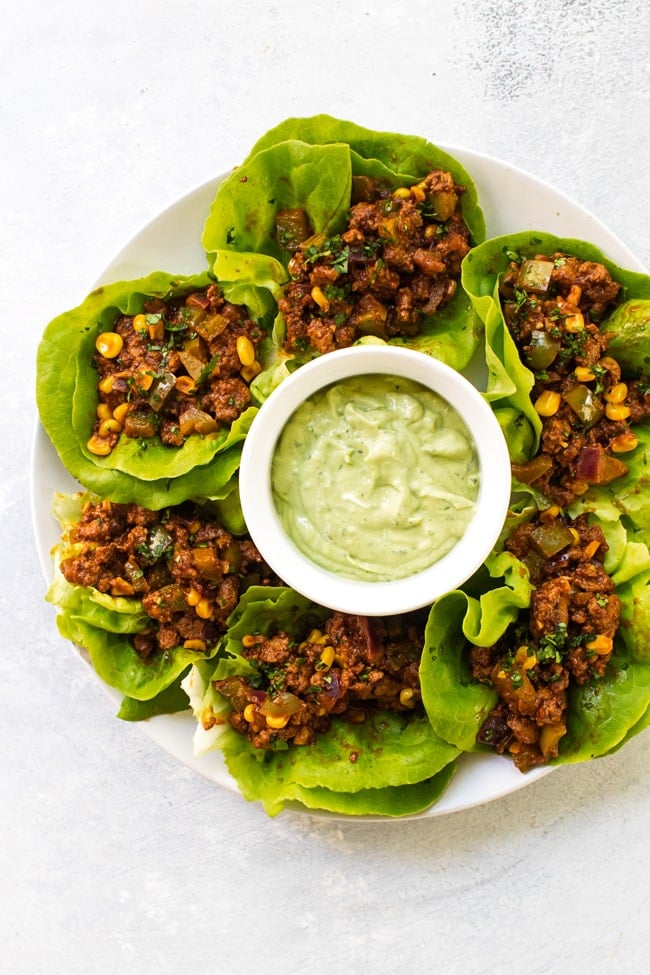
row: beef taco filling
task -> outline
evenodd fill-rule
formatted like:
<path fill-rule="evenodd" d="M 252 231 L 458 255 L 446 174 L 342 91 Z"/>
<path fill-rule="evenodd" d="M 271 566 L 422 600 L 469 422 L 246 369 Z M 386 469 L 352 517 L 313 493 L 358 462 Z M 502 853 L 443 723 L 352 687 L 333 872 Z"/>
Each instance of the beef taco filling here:
<path fill-rule="evenodd" d="M 93 363 L 98 373 L 98 397 L 97 418 L 87 447 L 90 452 L 99 456 L 108 456 L 122 436 L 145 440 L 158 436 L 165 446 L 180 448 L 191 434 L 215 435 L 220 427 L 232 424 L 251 403 L 249 384 L 261 369 L 258 358 L 263 332 L 248 316 L 245 308 L 226 301 L 217 284 L 168 301 L 153 297 L 145 302 L 142 312 L 135 315 L 118 315 L 111 330 L 98 335 Z"/>
<path fill-rule="evenodd" d="M 67 582 L 114 596 L 140 600 L 150 624 L 133 637 L 134 649 L 144 658 L 180 647 L 202 652 L 213 647 L 226 629 L 226 622 L 246 585 L 277 583 L 251 540 L 235 538 L 195 504 L 190 503 L 160 511 L 151 511 L 135 504 L 118 504 L 104 500 L 85 504 L 81 519 L 70 530 L 65 540 L 71 554 L 60 563 L 60 569 Z"/>
<path fill-rule="evenodd" d="M 523 772 L 558 757 L 559 744 L 567 729 L 567 693 L 572 682 L 579 685 L 602 677 L 612 654 L 614 639 L 620 620 L 620 601 L 603 563 L 608 546 L 601 528 L 589 522 L 585 514 L 571 521 L 554 507 L 542 513 L 533 521 L 517 526 L 505 545 L 528 569 L 534 586 L 530 607 L 493 647 L 471 647 L 470 656 L 472 674 L 476 680 L 491 685 L 499 695 L 499 701 L 482 725 L 477 739 L 499 752 L 511 754 L 517 767 Z"/>
<path fill-rule="evenodd" d="M 312 745 L 318 735 L 328 731 L 335 716 L 354 723 L 364 722 L 370 714 L 379 711 L 423 713 L 419 681 L 419 665 L 423 644 L 426 613 L 415 613 L 383 619 L 348 615 L 334 612 L 319 629 L 312 629 L 296 642 L 284 630 L 267 637 L 253 633 L 243 637 L 244 655 L 256 668 L 256 677 L 233 676 L 214 682 L 215 689 L 231 703 L 230 724 L 257 748 L 268 749 L 283 744 Z"/>
<path fill-rule="evenodd" d="M 525 363 L 536 378 L 531 395 L 542 425 L 540 448 L 533 460 L 513 466 L 513 474 L 521 482 L 533 485 L 552 501 L 565 508 L 592 485 L 606 485 L 626 474 L 628 469 L 622 456 L 636 447 L 638 440 L 631 426 L 650 415 L 648 384 L 640 380 L 623 381 L 619 364 L 607 351 L 613 335 L 606 332 L 606 319 L 620 301 L 621 288 L 604 265 L 559 253 L 524 260 L 515 254 L 499 284 L 505 321 Z"/>
<path fill-rule="evenodd" d="M 276 237 L 280 246 L 293 253 L 288 266 L 291 277 L 278 304 L 286 327 L 284 349 L 293 355 L 305 350 L 320 354 L 350 345 L 363 336 L 372 335 L 385 339 L 418 335 L 425 319 L 444 307 L 456 292 L 461 263 L 471 246 L 470 235 L 459 206 L 465 187 L 456 185 L 450 173 L 435 170 L 415 185 L 391 190 L 377 180 L 366 177 L 353 177 L 353 197 L 345 231 L 333 237 L 312 234 L 305 212 L 299 209 L 279 211 L 276 218 Z"/>

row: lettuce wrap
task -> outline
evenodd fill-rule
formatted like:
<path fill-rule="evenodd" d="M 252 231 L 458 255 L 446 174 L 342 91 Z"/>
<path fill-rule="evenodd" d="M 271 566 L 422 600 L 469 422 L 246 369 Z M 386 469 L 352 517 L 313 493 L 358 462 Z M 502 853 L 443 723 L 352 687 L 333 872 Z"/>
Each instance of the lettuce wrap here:
<path fill-rule="evenodd" d="M 599 514 L 594 504 L 589 518 L 602 527 L 609 546 L 603 565 L 614 582 L 622 607 L 621 622 L 607 668 L 601 678 L 594 677 L 583 685 L 569 684 L 566 734 L 560 741 L 558 757 L 548 763 L 552 765 L 575 763 L 611 753 L 650 724 L 650 552 L 642 534 L 625 526 L 605 501 Z M 469 663 L 470 646 L 491 647 L 520 621 L 530 602 L 531 588 L 527 566 L 505 551 L 491 557 L 485 565 L 492 579 L 502 581 L 471 596 L 467 591 L 454 591 L 443 597 L 431 608 L 420 672 L 423 701 L 433 728 L 442 738 L 466 752 L 483 752 L 488 748 L 477 740 L 478 732 L 499 698 L 494 687 L 474 680 Z"/>
<path fill-rule="evenodd" d="M 314 605 L 294 591 L 283 587 L 263 589 L 251 587 L 242 597 L 232 617 L 219 659 L 198 663 L 183 682 L 196 717 L 195 753 L 201 754 L 216 748 L 223 753 L 226 765 L 246 800 L 260 801 L 269 815 L 275 816 L 289 803 L 354 815 L 378 814 L 396 817 L 414 813 L 430 806 L 442 794 L 452 775 L 459 749 L 436 736 L 426 715 L 419 713 L 379 711 L 358 724 L 334 717 L 329 731 L 319 735 L 311 746 L 288 745 L 282 741 L 268 749 L 256 748 L 229 724 L 230 702 L 215 689 L 213 682 L 240 675 L 256 680 L 258 667 L 245 657 L 243 638 L 252 633 L 270 636 L 282 631 L 299 641 L 312 628 L 330 615 L 330 611 Z"/>
<path fill-rule="evenodd" d="M 262 253 L 274 262 L 274 278 L 287 280 L 290 252 L 277 244 L 275 222 L 277 211 L 299 208 L 306 212 L 312 232 L 330 239 L 344 230 L 352 196 L 352 180 L 358 176 L 376 179 L 392 188 L 413 185 L 434 168 L 450 172 L 456 183 L 465 187 L 461 209 L 474 244 L 485 238 L 485 223 L 471 176 L 457 160 L 422 137 L 374 131 L 324 114 L 308 118 L 291 118 L 270 130 L 254 146 L 244 161 L 220 184 L 204 226 L 202 240 L 210 267 L 219 278 L 231 278 L 234 254 Z M 435 356 L 460 369 L 469 362 L 480 340 L 481 324 L 460 287 L 452 299 L 437 312 L 426 317 L 419 334 L 408 339 L 394 338 L 389 341 L 405 344 Z M 279 371 L 270 386 L 280 381 L 287 364 L 281 350 L 284 335 L 281 315 L 274 326 Z"/>
<path fill-rule="evenodd" d="M 196 276 L 174 277 L 162 272 L 155 272 L 144 278 L 107 285 L 96 289 L 77 307 L 55 318 L 47 327 L 38 348 L 36 395 L 40 419 L 67 470 L 85 488 L 114 501 L 140 503 L 153 510 L 194 497 L 221 497 L 238 467 L 242 442 L 257 409 L 251 404 L 231 425 L 219 427 L 218 432 L 207 437 L 192 433 L 181 447 L 166 447 L 157 436 L 144 439 L 121 437 L 109 456 L 97 456 L 86 447 L 97 415 L 97 371 L 92 367 L 96 335 L 111 329 L 118 314 L 134 315 L 141 312 L 145 301 L 151 297 L 170 298 L 207 287 L 214 279 L 206 272 Z M 254 283 L 254 274 L 232 286 L 222 285 L 223 292 L 262 315 L 274 306 L 264 285 Z"/>
<path fill-rule="evenodd" d="M 213 642 L 201 649 L 183 644 L 145 654 L 137 650 L 133 640 L 139 635 L 149 633 L 156 624 L 144 607 L 142 594 L 120 595 L 68 580 L 61 570 L 62 562 L 80 555 L 97 544 L 78 540 L 74 533 L 85 508 L 100 501 L 96 496 L 81 492 L 77 494 L 56 494 L 53 505 L 53 513 L 62 528 L 61 538 L 54 550 L 54 576 L 45 599 L 57 608 L 56 624 L 61 635 L 85 651 L 93 668 L 102 681 L 125 697 L 119 715 L 127 720 L 140 720 L 158 713 L 170 713 L 187 708 L 187 698 L 181 690 L 180 681 L 194 662 L 214 656 L 221 646 L 222 635 L 217 634 Z M 134 550 L 141 555 L 139 565 L 148 566 L 159 578 L 146 591 L 158 586 L 163 594 L 169 578 L 169 561 L 178 550 L 152 531 Z M 230 496 L 226 504 L 205 503 L 192 509 L 210 525 L 237 527 L 239 520 L 235 503 Z M 113 544 L 119 549 L 124 543 L 123 537 L 111 538 L 102 538 L 107 554 Z M 240 592 L 245 588 L 247 578 L 241 570 L 238 574 Z M 109 566 L 110 554 L 99 555 L 99 564 Z M 142 569 L 135 565 L 133 578 L 144 575 Z M 159 524 L 166 524 L 164 511 Z M 257 577 L 249 576 L 250 581 L 258 581 Z"/>
<path fill-rule="evenodd" d="M 528 231 L 489 239 L 475 247 L 464 259 L 461 274 L 462 283 L 485 327 L 484 349 L 487 372 L 485 395 L 498 417 L 503 419 L 502 425 L 513 460 L 520 462 L 534 455 L 538 449 L 541 424 L 530 397 L 535 375 L 522 361 L 504 318 L 499 292 L 500 277 L 507 268 L 513 254 L 526 258 L 541 254 L 551 255 L 559 250 L 584 260 L 603 264 L 622 287 L 621 301 L 633 298 L 650 298 L 650 275 L 621 268 L 612 262 L 596 246 L 581 240 L 558 237 L 545 232 Z M 603 323 L 603 330 L 609 330 L 609 321 Z"/>

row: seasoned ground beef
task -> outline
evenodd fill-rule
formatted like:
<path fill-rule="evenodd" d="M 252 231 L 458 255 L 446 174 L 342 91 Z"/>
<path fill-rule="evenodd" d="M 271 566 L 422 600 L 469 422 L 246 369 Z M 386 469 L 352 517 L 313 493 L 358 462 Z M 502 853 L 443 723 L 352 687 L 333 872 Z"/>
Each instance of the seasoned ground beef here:
<path fill-rule="evenodd" d="M 621 289 L 603 265 L 559 253 L 548 256 L 541 255 L 529 260 L 513 259 L 500 284 L 504 315 L 510 331 L 524 360 L 536 377 L 531 395 L 543 423 L 539 454 L 527 463 L 512 467 L 516 479 L 534 486 L 555 503 L 566 508 L 592 484 L 608 484 L 627 473 L 627 467 L 621 457 L 639 443 L 630 425 L 650 416 L 650 400 L 645 385 L 637 380 L 623 382 L 618 362 L 606 352 L 611 338 L 599 325 L 619 300 Z"/>
<path fill-rule="evenodd" d="M 567 690 L 571 682 L 581 685 L 590 679 L 602 676 L 612 653 L 614 638 L 620 622 L 620 602 L 611 579 L 602 565 L 608 547 L 600 526 L 589 524 L 586 514 L 572 521 L 552 507 L 535 520 L 517 527 L 505 547 L 527 566 L 535 587 L 529 609 L 494 647 L 471 647 L 470 656 L 472 672 L 476 680 L 494 686 L 500 700 L 480 729 L 479 741 L 493 747 L 498 753 L 509 752 L 520 770 L 524 771 L 557 757 L 559 742 L 566 732 Z"/>
<path fill-rule="evenodd" d="M 273 748 L 279 741 L 301 746 L 313 744 L 317 736 L 330 728 L 333 715 L 351 722 L 362 722 L 376 710 L 422 712 L 419 676 L 426 612 L 382 619 L 334 613 L 321 628 L 310 630 L 299 643 L 282 631 L 266 637 L 252 633 L 243 639 L 246 657 L 256 665 L 256 679 L 237 676 L 215 682 L 215 687 L 233 705 L 229 723 L 257 748 Z"/>
<path fill-rule="evenodd" d="M 226 531 L 203 509 L 191 503 L 157 512 L 132 504 L 118 504 L 104 500 L 85 505 L 81 519 L 70 531 L 66 540 L 74 549 L 74 554 L 62 561 L 61 570 L 68 582 L 112 595 L 140 600 L 151 623 L 133 638 L 135 649 L 143 658 L 181 646 L 200 651 L 212 648 L 224 631 L 227 618 L 236 605 L 243 585 L 277 583 L 250 539 L 236 539 Z"/>
<path fill-rule="evenodd" d="M 462 260 L 471 247 L 470 236 L 459 205 L 465 188 L 455 184 L 449 172 L 433 171 L 417 185 L 392 191 L 378 181 L 363 177 L 354 180 L 353 201 L 345 231 L 334 237 L 310 235 L 302 211 L 281 212 L 278 216 L 278 240 L 294 252 L 289 264 L 290 280 L 278 305 L 286 326 L 285 350 L 294 355 L 306 350 L 320 354 L 351 345 L 364 334 L 387 338 L 418 335 L 425 317 L 433 315 L 455 295 Z"/>
<path fill-rule="evenodd" d="M 180 447 L 191 434 L 214 435 L 222 425 L 230 425 L 251 403 L 249 384 L 259 372 L 258 352 L 263 332 L 248 316 L 246 310 L 225 300 L 218 286 L 214 285 L 180 298 L 146 300 L 141 314 L 123 315 L 114 320 L 113 331 L 99 334 L 94 362 L 98 375 L 98 414 L 88 449 L 99 456 L 109 454 L 121 436 L 137 439 L 158 436 L 166 446 Z"/>

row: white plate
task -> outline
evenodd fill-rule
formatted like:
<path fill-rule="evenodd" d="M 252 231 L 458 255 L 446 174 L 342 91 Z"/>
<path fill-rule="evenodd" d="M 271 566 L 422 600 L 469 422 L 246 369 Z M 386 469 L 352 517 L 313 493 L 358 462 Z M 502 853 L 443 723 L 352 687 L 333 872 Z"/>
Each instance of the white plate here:
<path fill-rule="evenodd" d="M 547 184 L 517 168 L 474 151 L 445 146 L 446 150 L 463 164 L 476 183 L 489 237 L 533 229 L 592 242 L 617 264 L 633 270 L 646 271 L 635 256 L 613 233 L 581 206 Z M 105 283 L 143 276 L 156 269 L 176 274 L 194 274 L 207 266 L 200 240 L 202 228 L 221 176 L 204 184 L 177 201 L 146 225 L 118 254 L 89 289 Z M 516 769 L 510 759 L 491 754 L 462 756 L 457 773 L 442 798 L 430 809 L 411 818 L 431 818 L 479 805 L 516 791 L 549 773 L 549 768 L 536 769 L 524 775 Z M 58 539 L 58 525 L 49 512 L 54 491 L 76 491 L 80 486 L 68 475 L 39 423 L 33 440 L 31 493 L 34 528 L 42 571 L 48 584 L 52 575 L 50 552 Z M 238 791 L 218 751 L 196 759 L 191 750 L 195 721 L 187 714 L 156 717 L 140 725 L 145 733 L 164 750 L 216 784 L 232 791 Z"/>

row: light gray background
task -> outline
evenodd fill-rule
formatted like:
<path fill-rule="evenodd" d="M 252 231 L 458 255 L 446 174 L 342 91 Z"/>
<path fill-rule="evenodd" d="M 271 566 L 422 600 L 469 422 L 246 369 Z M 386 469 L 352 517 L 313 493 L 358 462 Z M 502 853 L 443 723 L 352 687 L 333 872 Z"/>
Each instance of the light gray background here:
<path fill-rule="evenodd" d="M 0 391 L 4 470 L 0 485 L 2 645 L 0 660 L 0 970 L 9 973 L 250 973 L 439 971 L 448 975 L 497 971 L 631 973 L 647 970 L 650 785 L 647 731 L 614 757 L 558 771 L 500 802 L 430 821 L 372 825 L 285 815 L 269 821 L 260 809 L 188 772 L 133 727 L 119 722 L 104 691 L 56 632 L 34 548 L 30 524 L 28 459 L 34 419 L 34 348 L 48 319 L 81 301 L 97 274 L 140 226 L 181 194 L 238 162 L 261 132 L 285 117 L 324 111 L 380 129 L 408 132 L 500 157 L 546 179 L 594 212 L 649 266 L 648 169 L 650 7 L 645 0 L 535 0 L 346 2 L 197 0 L 9 1 L 3 7 L 0 37 L 2 381 Z"/>

